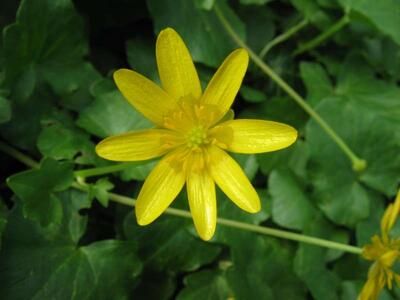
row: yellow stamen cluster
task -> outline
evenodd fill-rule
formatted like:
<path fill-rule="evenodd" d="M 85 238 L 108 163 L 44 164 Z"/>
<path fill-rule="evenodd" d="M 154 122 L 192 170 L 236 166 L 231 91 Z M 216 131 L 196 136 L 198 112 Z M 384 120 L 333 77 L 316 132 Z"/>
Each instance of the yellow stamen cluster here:
<path fill-rule="evenodd" d="M 204 128 L 203 126 L 199 125 L 194 127 L 187 133 L 186 138 L 186 144 L 190 149 L 194 150 L 199 148 L 199 147 L 209 143 L 209 141 L 207 138 L 207 132 Z"/>

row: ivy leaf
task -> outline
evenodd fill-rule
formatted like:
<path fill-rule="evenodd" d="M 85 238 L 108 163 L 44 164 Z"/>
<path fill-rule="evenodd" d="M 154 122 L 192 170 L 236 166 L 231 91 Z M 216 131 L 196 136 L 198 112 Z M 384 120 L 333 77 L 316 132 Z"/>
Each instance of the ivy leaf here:
<path fill-rule="evenodd" d="M 41 162 L 39 170 L 29 170 L 14 175 L 8 178 L 7 183 L 9 186 L 22 202 L 23 213 L 25 218 L 37 221 L 43 226 L 47 226 L 53 223 L 60 224 L 62 219 L 62 207 L 60 201 L 55 192 L 61 191 L 67 189 L 71 184 L 73 180 L 72 167 L 69 163 L 59 162 L 49 158 L 46 158 Z"/>
<path fill-rule="evenodd" d="M 87 218 L 79 216 L 79 210 L 86 198 L 85 194 L 78 192 L 68 193 L 75 201 L 69 198 L 62 202 L 64 213 L 64 218 L 61 227 L 53 229 L 51 233 L 28 220 L 22 218 L 20 209 L 14 209 L 5 232 L 3 250 L 0 256 L 0 272 L 2 280 L 0 284 L 2 295 L 8 299 L 88 299 L 113 298 L 126 299 L 134 287 L 137 277 L 141 271 L 141 264 L 136 255 L 134 245 L 130 242 L 114 240 L 104 240 L 85 246 L 77 246 L 77 241 L 72 238 L 65 229 L 73 227 L 70 220 L 85 219 Z M 72 206 L 73 203 L 80 203 L 80 206 Z"/>
<path fill-rule="evenodd" d="M 316 212 L 316 210 L 306 195 L 304 189 L 291 172 L 286 170 L 275 170 L 270 174 L 269 181 L 269 190 L 272 197 L 271 201 L 272 213 L 272 217 L 274 221 L 281 226 L 302 231 L 313 218 Z"/>
<path fill-rule="evenodd" d="M 95 135 L 101 137 L 106 137 L 134 130 L 149 128 L 152 124 L 132 107 L 123 97 L 119 91 L 115 90 L 110 92 L 100 93 L 95 95 L 95 100 L 90 104 L 81 112 L 77 121 L 78 126 Z"/>
<path fill-rule="evenodd" d="M 214 11 L 202 10 L 195 1 L 177 0 L 173 2 L 166 0 L 147 0 L 148 7 L 153 19 L 156 34 L 166 27 L 173 27 L 182 37 L 189 49 L 194 61 L 203 63 L 212 67 L 217 67 L 236 46 L 229 35 L 226 33 Z M 218 0 L 218 6 L 238 34 L 244 39 L 245 33 L 244 25 L 225 2 Z"/>

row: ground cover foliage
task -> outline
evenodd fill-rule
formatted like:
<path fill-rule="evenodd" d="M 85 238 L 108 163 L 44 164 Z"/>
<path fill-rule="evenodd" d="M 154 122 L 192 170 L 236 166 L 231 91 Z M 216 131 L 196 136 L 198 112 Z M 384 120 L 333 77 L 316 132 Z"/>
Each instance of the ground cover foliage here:
<path fill-rule="evenodd" d="M 130 68 L 158 82 L 154 51 L 156 34 L 165 27 L 172 27 L 182 36 L 191 52 L 203 84 L 207 83 L 217 67 L 230 51 L 238 47 L 221 24 L 213 8 L 214 0 L 91 1 L 87 0 L 5 0 L 0 2 L 0 26 L 3 34 L 0 43 L 0 139 L 40 163 L 39 168 L 31 169 L 5 153 L 0 153 L 0 234 L 0 293 L 2 299 L 241 299 L 355 299 L 366 278 L 369 264 L 360 256 L 261 235 L 219 225 L 211 242 L 200 241 L 190 220 L 165 214 L 148 227 L 137 226 L 131 207 L 109 201 L 108 190 L 134 198 L 155 161 L 135 164 L 121 172 L 88 178 L 89 192 L 72 188 L 75 170 L 113 165 L 95 155 L 94 146 L 101 138 L 132 130 L 146 128 L 152 125 L 123 99 L 112 80 L 112 72 L 119 68 Z M 349 160 L 319 125 L 254 64 L 250 65 L 234 107 L 237 117 L 276 120 L 292 125 L 299 131 L 299 139 L 292 147 L 278 152 L 248 156 L 235 155 L 261 196 L 263 210 L 254 216 L 241 211 L 221 193 L 217 193 L 218 215 L 224 218 L 293 231 L 330 240 L 362 246 L 379 230 L 379 222 L 385 207 L 394 197 L 400 181 L 400 2 L 396 0 L 249 0 L 215 1 L 238 35 L 258 54 L 276 37 L 303 21 L 301 30 L 269 50 L 263 58 L 279 75 L 298 91 L 359 157 L 367 160 L 367 168 L 360 172 L 354 171 Z M 310 46 L 309 41 L 329 31 L 342 18 L 345 24 L 322 41 Z M 400 299 L 400 289 L 382 292 L 380 300 Z M 186 194 L 182 193 L 172 206 L 188 210 Z"/>

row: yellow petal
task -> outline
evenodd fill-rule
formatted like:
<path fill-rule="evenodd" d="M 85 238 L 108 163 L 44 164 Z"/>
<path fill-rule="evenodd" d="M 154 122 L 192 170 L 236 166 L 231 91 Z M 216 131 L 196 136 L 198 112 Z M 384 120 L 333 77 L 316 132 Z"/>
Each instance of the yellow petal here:
<path fill-rule="evenodd" d="M 212 238 L 215 232 L 217 215 L 216 204 L 215 185 L 213 180 L 207 172 L 189 172 L 187 179 L 187 190 L 190 209 L 196 229 L 201 238 L 206 241 Z"/>
<path fill-rule="evenodd" d="M 392 213 L 390 216 L 388 227 L 389 230 L 393 227 L 395 223 L 400 212 L 400 190 L 399 190 L 396 197 L 395 201 L 394 201 Z"/>
<path fill-rule="evenodd" d="M 190 54 L 186 46 L 181 38 L 176 31 L 171 28 L 163 29 L 158 36 L 156 46 L 156 54 L 158 69 L 163 88 L 169 94 L 177 99 L 190 95 L 197 99 L 201 98 L 201 87 L 197 72 L 194 65 Z"/>
<path fill-rule="evenodd" d="M 96 153 L 101 157 L 109 160 L 118 161 L 138 161 L 150 159 L 161 156 L 166 153 L 172 146 L 166 144 L 176 136 L 172 131 L 160 129 L 150 129 L 146 130 L 126 133 L 110 137 L 103 140 L 96 146 Z"/>
<path fill-rule="evenodd" d="M 208 149 L 209 157 L 209 170 L 214 180 L 221 189 L 237 206 L 246 211 L 252 213 L 257 213 L 261 208 L 259 196 L 239 165 L 225 152 L 217 147 L 212 146 Z"/>
<path fill-rule="evenodd" d="M 163 125 L 164 116 L 174 108 L 176 104 L 176 100 L 168 94 L 153 82 L 140 74 L 128 69 L 120 69 L 113 74 L 116 85 L 126 99 L 140 112 L 147 118 L 157 125 Z"/>
<path fill-rule="evenodd" d="M 219 68 L 208 85 L 203 95 L 202 100 L 203 103 L 215 106 L 216 110 L 215 115 L 210 125 L 214 124 L 222 118 L 227 112 L 231 106 L 237 93 L 238 93 L 240 87 L 248 65 L 248 52 L 244 49 L 237 49 L 228 56 Z"/>
<path fill-rule="evenodd" d="M 151 172 L 147 178 L 137 198 L 135 210 L 137 221 L 139 225 L 146 225 L 152 222 L 161 215 L 177 196 L 181 190 L 185 182 L 185 175 L 181 168 L 177 168 L 175 164 L 171 164 L 171 160 L 177 151 L 168 155 L 161 160 Z"/>
<path fill-rule="evenodd" d="M 211 137 L 215 138 L 218 143 L 224 145 L 227 150 L 239 153 L 260 153 L 273 151 L 288 147 L 297 140 L 297 131 L 291 126 L 281 123 L 271 121 L 255 120 L 239 119 L 225 122 L 220 124 L 211 130 L 210 133 Z"/>

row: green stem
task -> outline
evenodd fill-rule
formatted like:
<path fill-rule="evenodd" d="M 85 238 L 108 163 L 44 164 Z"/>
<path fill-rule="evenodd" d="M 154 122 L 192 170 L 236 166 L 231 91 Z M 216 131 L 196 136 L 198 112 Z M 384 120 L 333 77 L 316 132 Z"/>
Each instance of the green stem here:
<path fill-rule="evenodd" d="M 32 168 L 39 168 L 40 164 L 32 159 L 21 152 L 13 148 L 5 143 L 1 141 L 0 142 L 0 151 L 1 151 L 15 158 L 19 161 L 28 166 Z"/>
<path fill-rule="evenodd" d="M 310 50 L 315 48 L 318 46 L 337 32 L 339 31 L 345 26 L 349 23 L 350 19 L 348 14 L 346 13 L 345 15 L 330 27 L 319 35 L 313 39 L 306 43 L 298 47 L 293 53 L 294 56 L 296 56 Z"/>
<path fill-rule="evenodd" d="M 275 46 L 285 41 L 295 34 L 307 25 L 309 24 L 308 20 L 304 19 L 293 27 L 290 28 L 286 31 L 273 39 L 267 44 L 264 47 L 261 51 L 259 55 L 259 56 L 262 60 L 268 52 Z"/>
<path fill-rule="evenodd" d="M 87 178 L 88 177 L 97 176 L 112 173 L 119 172 L 127 168 L 134 166 L 137 163 L 119 163 L 121 164 L 117 164 L 109 166 L 86 169 L 74 171 L 74 176 L 77 177 Z"/>
<path fill-rule="evenodd" d="M 217 223 L 221 225 L 261 234 L 295 241 L 314 245 L 337 250 L 360 255 L 362 252 L 362 248 L 313 237 L 300 234 L 277 229 L 256 225 L 236 221 L 222 218 L 217 218 Z M 39 164 L 24 154 L 0 141 L 0 150 L 8 154 L 23 163 L 32 168 L 38 168 Z M 128 206 L 135 206 L 136 200 L 129 197 L 114 193 L 108 192 L 108 196 L 110 200 Z M 189 211 L 173 208 L 167 208 L 165 213 L 171 215 L 190 219 L 192 217 Z M 70 187 L 86 192 L 89 190 L 89 186 L 85 183 L 81 181 L 75 181 Z"/>
<path fill-rule="evenodd" d="M 366 161 L 358 157 L 349 147 L 323 119 L 319 115 L 306 101 L 273 70 L 256 54 L 246 45 L 236 33 L 220 10 L 217 5 L 214 5 L 215 11 L 222 24 L 228 33 L 239 46 L 245 48 L 249 53 L 250 57 L 255 64 L 280 87 L 301 107 L 311 116 L 349 158 L 352 164 L 353 170 L 358 171 L 363 171 L 366 167 Z"/>

